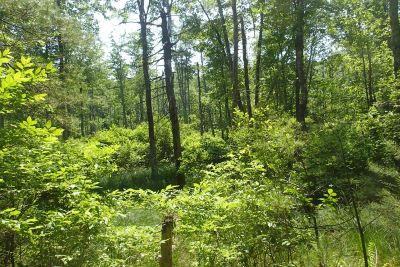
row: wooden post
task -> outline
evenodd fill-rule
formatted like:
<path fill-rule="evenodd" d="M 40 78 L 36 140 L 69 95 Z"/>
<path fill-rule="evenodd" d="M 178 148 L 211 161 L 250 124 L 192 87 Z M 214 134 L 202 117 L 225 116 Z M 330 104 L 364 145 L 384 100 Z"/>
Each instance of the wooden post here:
<path fill-rule="evenodd" d="M 162 238 L 161 248 L 160 267 L 172 267 L 172 245 L 173 229 L 174 219 L 172 215 L 167 215 L 164 219 L 162 226 L 162 231 L 161 240 Z"/>

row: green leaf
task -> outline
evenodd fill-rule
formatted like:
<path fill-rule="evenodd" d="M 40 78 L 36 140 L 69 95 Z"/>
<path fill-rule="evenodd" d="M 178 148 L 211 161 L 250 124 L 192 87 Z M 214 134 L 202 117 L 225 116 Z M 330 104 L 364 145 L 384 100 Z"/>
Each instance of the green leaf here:
<path fill-rule="evenodd" d="M 22 71 L 24 68 L 24 66 L 19 62 L 16 63 L 16 64 L 18 68 L 20 68 Z"/>
<path fill-rule="evenodd" d="M 50 129 L 52 125 L 51 121 L 50 120 L 46 122 L 45 127 L 48 129 Z"/>

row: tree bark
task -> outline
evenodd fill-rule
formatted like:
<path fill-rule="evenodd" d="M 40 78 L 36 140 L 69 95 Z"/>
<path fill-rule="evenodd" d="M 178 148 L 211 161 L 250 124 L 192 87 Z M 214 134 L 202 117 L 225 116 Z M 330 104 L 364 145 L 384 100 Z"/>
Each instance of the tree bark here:
<path fill-rule="evenodd" d="M 398 78 L 398 74 L 400 67 L 400 30 L 399 17 L 398 13 L 399 5 L 398 0 L 389 0 L 389 13 L 391 32 L 391 48 L 393 53 L 394 63 L 394 72 L 396 79 Z"/>
<path fill-rule="evenodd" d="M 264 15 L 263 11 L 260 15 L 260 23 L 259 34 L 257 44 L 256 67 L 255 65 L 255 105 L 257 108 L 259 104 L 260 90 L 260 86 L 261 66 L 261 55 L 262 49 L 263 33 Z"/>
<path fill-rule="evenodd" d="M 371 103 L 369 95 L 368 83 L 367 74 L 366 65 L 365 60 L 364 49 L 362 49 L 361 57 L 362 61 L 363 73 L 363 79 L 365 94 L 366 95 L 367 109 L 370 107 Z"/>
<path fill-rule="evenodd" d="M 172 255 L 172 248 L 173 228 L 174 220 L 172 216 L 166 216 L 163 222 L 162 227 L 161 240 L 162 238 L 161 247 L 160 267 L 171 267 L 173 266 Z"/>
<path fill-rule="evenodd" d="M 232 70 L 233 66 L 232 57 L 230 46 L 229 38 L 228 36 L 228 32 L 226 27 L 226 23 L 223 11 L 221 0 L 217 0 L 218 8 L 218 10 L 222 25 L 223 36 L 225 49 L 225 53 L 227 58 L 228 64 L 228 68 L 231 74 L 231 79 L 232 77 Z"/>
<path fill-rule="evenodd" d="M 80 129 L 82 138 L 84 135 L 85 137 L 84 124 L 84 113 L 83 108 L 84 110 L 83 95 L 83 90 L 81 86 L 80 91 L 81 98 L 80 105 Z"/>
<path fill-rule="evenodd" d="M 65 52 L 65 48 L 62 35 L 60 31 L 59 34 L 57 36 L 58 54 L 59 64 L 59 72 L 62 79 L 64 76 L 64 69 L 65 61 L 64 63 Z M 61 13 L 63 10 L 65 4 L 65 0 L 56 0 L 56 3 Z"/>
<path fill-rule="evenodd" d="M 162 33 L 162 39 L 164 59 L 165 85 L 169 106 L 169 112 L 172 130 L 173 140 L 173 145 L 175 165 L 177 170 L 179 170 L 181 158 L 181 149 L 180 130 L 178 114 L 175 95 L 173 85 L 173 76 L 171 63 L 172 59 L 172 44 L 170 38 L 170 34 L 168 22 L 168 18 L 170 15 L 170 9 L 169 4 L 165 0 L 160 8 L 160 12 Z M 177 186 L 178 184 L 182 189 L 185 183 L 185 179 L 183 175 L 178 172 L 177 179 Z"/>
<path fill-rule="evenodd" d="M 187 92 L 185 84 L 184 71 L 184 65 L 181 58 L 176 61 L 176 69 L 178 84 L 180 95 L 181 100 L 182 104 L 182 109 L 183 113 L 184 123 L 188 123 L 187 96 Z"/>
<path fill-rule="evenodd" d="M 202 101 L 201 94 L 202 93 L 201 90 L 200 73 L 199 68 L 200 68 L 198 62 L 197 65 L 197 77 L 198 95 L 199 116 L 200 122 L 199 128 L 200 130 L 200 134 L 203 135 L 204 131 L 204 125 Z"/>
<path fill-rule="evenodd" d="M 140 34 L 141 32 L 142 57 L 143 75 L 145 88 L 146 100 L 146 109 L 148 125 L 149 145 L 149 160 L 151 171 L 151 178 L 154 179 L 157 174 L 157 167 L 156 144 L 154 125 L 154 122 L 152 106 L 152 99 L 150 78 L 149 71 L 149 64 L 148 60 L 149 58 L 148 53 L 147 30 L 147 14 L 144 7 L 144 0 L 136 0 L 139 8 L 140 23 L 141 29 Z"/>
<path fill-rule="evenodd" d="M 233 31 L 233 43 L 234 49 L 233 54 L 232 71 L 233 81 L 232 79 L 233 89 L 233 108 L 234 108 L 238 107 L 240 111 L 244 112 L 244 108 L 241 100 L 239 84 L 238 65 L 239 40 L 239 28 L 238 21 L 237 8 L 237 4 L 236 0 L 232 0 L 232 9 Z"/>
<path fill-rule="evenodd" d="M 245 28 L 243 17 L 241 16 L 241 23 L 242 41 L 242 45 L 243 51 L 242 49 L 243 54 L 244 70 L 244 77 L 246 92 L 247 110 L 249 117 L 252 117 L 252 113 L 251 96 L 250 88 L 249 73 L 248 68 L 247 49 L 247 44 Z"/>
<path fill-rule="evenodd" d="M 296 33 L 295 40 L 296 64 L 296 80 L 295 84 L 296 94 L 296 117 L 297 121 L 301 123 L 304 129 L 305 125 L 305 119 L 307 110 L 308 96 L 308 91 L 304 68 L 304 36 L 305 14 L 305 5 L 304 0 L 296 0 L 296 22 L 295 29 Z"/>

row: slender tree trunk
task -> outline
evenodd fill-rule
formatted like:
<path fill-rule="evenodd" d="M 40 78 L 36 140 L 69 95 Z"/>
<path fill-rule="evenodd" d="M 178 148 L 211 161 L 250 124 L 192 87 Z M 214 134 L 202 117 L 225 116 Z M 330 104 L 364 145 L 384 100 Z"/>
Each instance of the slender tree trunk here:
<path fill-rule="evenodd" d="M 122 109 L 122 114 L 123 126 L 126 128 L 128 128 L 127 114 L 126 109 L 125 90 L 125 77 L 122 76 L 124 75 L 119 75 L 119 91 L 121 103 Z M 121 71 L 123 66 L 121 64 Z"/>
<path fill-rule="evenodd" d="M 352 192 L 351 199 L 355 217 L 356 219 L 357 227 L 359 234 L 362 247 L 364 262 L 365 267 L 368 267 L 368 255 L 366 246 L 366 242 L 364 234 L 364 230 L 362 226 L 360 217 L 356 202 L 354 195 Z"/>
<path fill-rule="evenodd" d="M 223 83 L 222 83 L 224 95 L 225 105 L 226 127 L 227 137 L 229 134 L 229 127 L 231 126 L 232 120 L 231 112 L 229 108 L 229 98 L 228 91 L 226 83 L 224 68 L 222 64 L 221 65 L 221 71 Z"/>
<path fill-rule="evenodd" d="M 230 45 L 227 28 L 226 27 L 226 23 L 223 11 L 221 0 L 217 0 L 218 10 L 222 25 L 224 43 L 225 45 L 225 52 L 228 62 L 228 67 L 230 74 L 231 81 L 233 88 L 232 94 L 233 96 L 233 108 L 238 107 L 242 111 L 244 111 L 243 105 L 241 101 L 239 88 L 238 73 L 238 24 L 237 11 L 236 4 L 236 0 L 232 0 L 232 11 L 234 12 L 232 17 L 234 21 L 234 52 L 233 59 L 231 52 Z M 235 57 L 236 59 L 236 65 L 235 62 Z"/>
<path fill-rule="evenodd" d="M 255 105 L 257 108 L 259 104 L 260 92 L 260 86 L 261 66 L 261 54 L 262 50 L 263 34 L 264 14 L 265 13 L 261 12 L 260 16 L 259 37 L 258 35 L 257 48 L 256 62 L 255 71 Z"/>
<path fill-rule="evenodd" d="M 208 116 L 208 125 L 211 130 L 213 135 L 215 135 L 214 127 L 213 123 L 212 112 L 210 104 L 210 102 L 206 107 L 207 112 Z M 204 74 L 204 72 L 202 76 L 203 84 L 204 93 L 207 93 L 208 91 L 207 87 L 206 78 Z M 201 67 L 204 68 L 204 65 L 202 53 L 201 55 Z M 207 130 L 208 132 L 208 127 Z"/>
<path fill-rule="evenodd" d="M 184 123 L 188 123 L 188 119 L 187 102 L 187 94 L 186 96 L 187 91 L 185 87 L 184 72 L 183 65 L 178 59 L 178 62 L 176 62 L 176 68 L 178 84 L 180 95 L 181 100 L 182 104 L 182 109 L 183 113 Z"/>
<path fill-rule="evenodd" d="M 249 73 L 248 68 L 247 49 L 247 44 L 245 28 L 243 17 L 241 15 L 241 23 L 242 41 L 242 45 L 243 51 L 242 49 L 243 54 L 244 70 L 244 78 L 245 82 L 247 107 L 247 111 L 250 117 L 252 117 L 252 113 L 251 96 L 250 88 Z"/>
<path fill-rule="evenodd" d="M 237 8 L 237 4 L 236 0 L 231 0 L 232 5 L 232 9 L 233 31 L 233 47 L 234 45 L 232 68 L 233 82 L 232 80 L 233 86 L 233 108 L 234 108 L 238 107 L 240 111 L 244 112 L 244 108 L 241 100 L 239 82 L 238 64 L 239 42 L 239 28 L 238 21 Z"/>
<path fill-rule="evenodd" d="M 398 0 L 389 0 L 389 15 L 390 19 L 391 35 L 391 48 L 393 53 L 394 63 L 394 74 L 397 79 L 399 74 L 398 74 L 400 67 L 400 28 L 398 10 L 399 12 L 399 5 Z"/>
<path fill-rule="evenodd" d="M 59 64 L 59 72 L 62 78 L 64 77 L 64 73 L 65 57 L 65 48 L 62 35 L 60 31 L 59 34 L 57 36 L 58 54 Z M 56 0 L 56 3 L 61 13 L 63 11 L 65 3 L 65 0 Z"/>
<path fill-rule="evenodd" d="M 230 45 L 227 28 L 222 6 L 221 0 L 217 0 L 218 8 L 219 15 L 221 20 L 222 26 L 223 35 L 225 52 L 227 58 L 228 64 L 228 68 L 231 74 L 231 78 L 233 82 L 232 71 L 233 65 L 231 52 Z"/>
<path fill-rule="evenodd" d="M 295 40 L 296 62 L 296 80 L 295 84 L 296 90 L 296 117 L 297 121 L 301 123 L 304 129 L 305 125 L 305 119 L 307 110 L 308 96 L 308 90 L 307 85 L 304 68 L 304 41 L 305 9 L 305 5 L 304 0 L 296 0 L 296 36 Z"/>
<path fill-rule="evenodd" d="M 369 81 L 368 86 L 370 98 L 371 106 L 376 100 L 373 83 L 373 79 L 372 60 L 372 54 L 371 49 L 369 44 L 367 44 L 367 51 L 368 69 L 368 79 Z"/>
<path fill-rule="evenodd" d="M 169 4 L 164 1 L 163 5 L 160 9 L 161 23 L 162 33 L 162 37 L 164 60 L 165 84 L 166 90 L 169 106 L 169 112 L 172 130 L 173 139 L 174 157 L 176 169 L 179 170 L 181 158 L 181 149 L 180 130 L 178 114 L 175 97 L 173 85 L 173 76 L 171 63 L 172 59 L 172 44 L 170 40 L 170 34 L 169 30 L 168 20 L 170 9 Z M 185 179 L 183 175 L 178 172 L 177 179 L 177 183 L 182 189 L 185 183 Z"/>
<path fill-rule="evenodd" d="M 211 107 L 209 107 L 207 108 L 209 123 L 212 135 L 215 136 L 214 120 L 213 119 L 212 111 Z"/>
<path fill-rule="evenodd" d="M 187 91 L 187 106 L 188 116 L 188 120 L 189 124 L 191 122 L 190 118 L 191 110 L 191 105 L 190 88 L 190 80 L 189 76 L 190 68 L 190 60 L 188 56 L 186 56 L 185 66 L 184 73 L 184 79 Z"/>
<path fill-rule="evenodd" d="M 84 122 L 84 112 L 83 108 L 84 110 L 83 95 L 83 90 L 81 86 L 80 91 L 81 98 L 80 107 L 80 129 L 82 138 L 84 135 L 85 137 Z"/>
<path fill-rule="evenodd" d="M 369 95 L 368 82 L 367 74 L 366 65 L 365 61 L 364 48 L 362 50 L 361 57 L 362 59 L 363 75 L 364 88 L 365 92 L 367 105 L 367 110 L 370 107 L 371 103 Z"/>
<path fill-rule="evenodd" d="M 203 135 L 204 131 L 204 126 L 203 111 L 201 93 L 202 93 L 201 90 L 200 73 L 200 68 L 198 62 L 197 65 L 197 79 L 198 93 L 198 97 L 199 115 L 200 123 L 199 127 L 200 131 L 200 134 Z"/>
<path fill-rule="evenodd" d="M 154 179 L 157 174 L 157 167 L 156 144 L 154 125 L 154 122 L 152 106 L 152 99 L 150 78 L 149 71 L 149 62 L 147 34 L 147 15 L 145 11 L 144 4 L 144 0 L 137 0 L 139 11 L 141 30 L 142 59 L 143 73 L 144 83 L 145 87 L 146 101 L 146 108 L 148 125 L 149 145 L 149 154 L 151 173 L 151 178 Z"/>

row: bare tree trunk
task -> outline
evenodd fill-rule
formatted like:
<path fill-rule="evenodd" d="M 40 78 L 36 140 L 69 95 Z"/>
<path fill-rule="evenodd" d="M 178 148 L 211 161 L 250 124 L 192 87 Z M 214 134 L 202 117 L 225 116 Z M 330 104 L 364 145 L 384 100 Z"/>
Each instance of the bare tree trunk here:
<path fill-rule="evenodd" d="M 182 109 L 183 113 L 184 123 L 188 123 L 188 119 L 187 102 L 187 91 L 185 86 L 184 73 L 184 67 L 181 61 L 178 59 L 175 66 L 177 75 L 178 86 L 179 88 L 180 97 L 182 104 Z"/>
<path fill-rule="evenodd" d="M 200 134 L 203 135 L 204 131 L 204 126 L 203 111 L 201 95 L 201 88 L 199 64 L 197 62 L 197 77 L 198 93 L 198 97 L 199 115 L 200 123 L 199 127 L 200 131 Z"/>
<path fill-rule="evenodd" d="M 369 81 L 368 85 L 370 98 L 371 106 L 376 100 L 375 92 L 374 88 L 373 83 L 373 79 L 372 60 L 372 54 L 371 49 L 369 44 L 367 44 L 367 51 L 368 69 L 368 77 Z"/>
<path fill-rule="evenodd" d="M 123 126 L 126 128 L 128 128 L 127 115 L 126 108 L 125 89 L 125 78 L 121 73 L 118 78 L 119 86 L 119 92 L 122 109 L 122 114 Z M 120 67 L 121 71 L 123 67 L 121 63 Z"/>
<path fill-rule="evenodd" d="M 65 48 L 62 35 L 60 31 L 59 34 L 57 36 L 58 54 L 59 64 L 59 72 L 61 76 L 61 78 L 64 78 L 64 69 L 65 61 L 64 63 L 65 57 Z M 65 4 L 65 0 L 56 0 L 56 3 L 61 13 L 62 12 Z"/>
<path fill-rule="evenodd" d="M 241 23 L 242 41 L 242 45 L 243 51 L 242 49 L 243 54 L 244 70 L 244 78 L 245 82 L 247 107 L 247 111 L 250 117 L 252 117 L 252 113 L 251 96 L 250 88 L 249 73 L 248 68 L 247 49 L 247 44 L 245 28 L 243 17 L 241 15 Z"/>
<path fill-rule="evenodd" d="M 232 71 L 233 65 L 231 52 L 230 45 L 227 28 L 226 27 L 226 23 L 223 11 L 221 0 L 217 0 L 218 8 L 218 10 L 222 25 L 223 36 L 224 40 L 225 52 L 227 58 L 228 64 L 228 68 L 231 74 L 231 78 L 233 82 L 232 74 Z"/>
<path fill-rule="evenodd" d="M 233 89 L 233 108 L 234 108 L 238 107 L 240 111 L 244 112 L 244 108 L 241 100 L 239 84 L 238 65 L 239 40 L 239 28 L 238 21 L 237 8 L 237 4 L 236 0 L 232 0 L 232 9 L 233 31 L 233 43 L 234 49 L 233 54 L 232 71 L 233 81 L 232 79 Z"/>
<path fill-rule="evenodd" d="M 173 139 L 174 157 L 176 169 L 179 170 L 181 158 L 181 149 L 180 130 L 178 114 L 176 103 L 175 95 L 173 85 L 173 76 L 171 63 L 172 59 L 172 44 L 170 39 L 170 35 L 168 21 L 169 14 L 171 9 L 168 2 L 164 1 L 162 6 L 160 8 L 161 23 L 162 33 L 162 37 L 164 60 L 165 84 L 166 92 L 168 100 L 169 106 L 169 112 L 172 130 Z M 185 179 L 183 175 L 178 172 L 177 179 L 177 183 L 182 189 L 185 183 Z"/>
<path fill-rule="evenodd" d="M 190 60 L 188 56 L 186 56 L 185 67 L 184 75 L 184 79 L 187 91 L 187 106 L 188 116 L 188 120 L 189 124 L 191 122 L 190 118 L 191 110 L 191 106 L 190 89 L 190 80 L 189 76 L 190 66 Z"/>
<path fill-rule="evenodd" d="M 366 65 L 365 61 L 364 48 L 362 48 L 361 58 L 362 58 L 363 76 L 364 87 L 366 98 L 367 106 L 367 110 L 370 107 L 371 103 L 369 95 L 368 83 L 367 74 Z"/>
<path fill-rule="evenodd" d="M 256 67 L 255 65 L 255 106 L 258 107 L 259 103 L 260 90 L 260 86 L 261 66 L 261 55 L 262 49 L 263 33 L 264 15 L 263 11 L 260 15 L 260 23 L 259 34 L 257 44 Z"/>
<path fill-rule="evenodd" d="M 208 107 L 207 109 L 209 122 L 212 135 L 215 136 L 214 120 L 213 119 L 212 111 L 211 107 Z"/>
<path fill-rule="evenodd" d="M 137 0 L 138 7 L 139 7 L 141 31 L 142 58 L 144 84 L 145 86 L 146 100 L 146 108 L 148 125 L 149 143 L 149 154 L 151 173 L 151 178 L 154 179 L 157 174 L 157 167 L 156 144 L 154 125 L 154 122 L 152 106 L 152 102 L 151 87 L 149 71 L 149 63 L 148 61 L 149 57 L 148 53 L 147 30 L 147 15 L 145 11 L 144 4 L 144 0 Z"/>
<path fill-rule="evenodd" d="M 394 73 L 396 78 L 398 78 L 398 74 L 400 67 L 400 28 L 398 10 L 399 12 L 399 5 L 398 0 L 389 0 L 389 15 L 390 19 L 391 35 L 391 48 L 393 53 L 394 63 Z"/>
<path fill-rule="evenodd" d="M 83 90 L 81 86 L 80 89 L 80 93 L 81 97 L 80 106 L 80 129 L 82 138 L 84 135 L 85 137 L 84 124 L 84 113 L 83 108 L 84 110 L 83 95 Z"/>
<path fill-rule="evenodd" d="M 295 40 L 296 62 L 296 81 L 295 85 L 296 89 L 296 117 L 297 121 L 301 123 L 304 129 L 305 125 L 305 119 L 307 110 L 308 96 L 308 91 L 306 79 L 304 69 L 304 27 L 305 23 L 304 19 L 305 13 L 305 5 L 304 0 L 296 0 L 296 36 Z"/>

